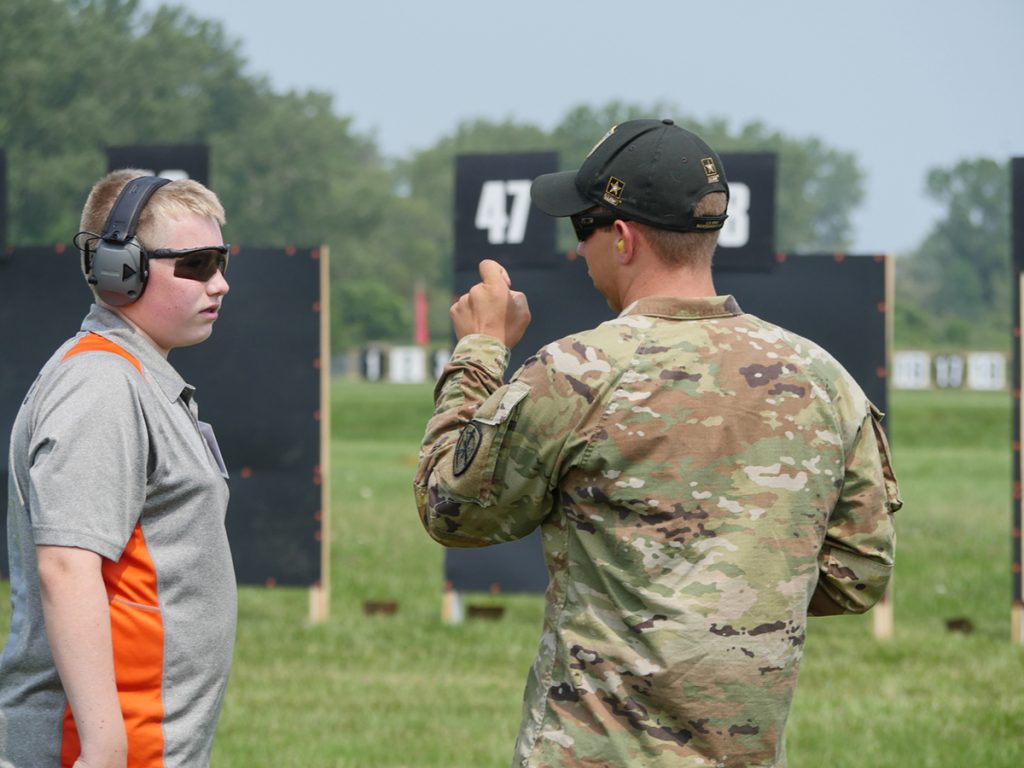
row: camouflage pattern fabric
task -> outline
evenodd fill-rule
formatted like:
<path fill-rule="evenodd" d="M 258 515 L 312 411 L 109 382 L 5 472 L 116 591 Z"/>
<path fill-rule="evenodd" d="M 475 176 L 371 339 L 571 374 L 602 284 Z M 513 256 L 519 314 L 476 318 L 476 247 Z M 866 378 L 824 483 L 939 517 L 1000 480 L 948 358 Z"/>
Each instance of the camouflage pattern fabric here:
<path fill-rule="evenodd" d="M 745 313 L 730 296 L 703 299 L 645 298 L 597 328 L 551 343 L 526 362 L 507 386 L 500 385 L 509 352 L 494 338 L 474 334 L 461 339 L 436 388 L 436 413 L 427 426 L 414 489 L 422 523 L 433 538 L 448 546 L 481 546 L 518 539 L 540 526 L 550 578 L 542 640 L 527 683 L 514 765 L 540 767 L 785 766 L 783 733 L 798 674 L 808 613 L 864 612 L 883 595 L 892 568 L 895 542 L 892 515 L 901 505 L 877 411 L 845 370 L 819 346 Z"/>

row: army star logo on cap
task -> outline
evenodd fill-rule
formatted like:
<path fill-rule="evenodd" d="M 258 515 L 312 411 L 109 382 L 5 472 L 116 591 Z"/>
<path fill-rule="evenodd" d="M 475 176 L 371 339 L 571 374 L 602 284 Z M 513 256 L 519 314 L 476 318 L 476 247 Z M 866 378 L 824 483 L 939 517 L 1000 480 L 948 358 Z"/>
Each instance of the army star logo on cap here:
<path fill-rule="evenodd" d="M 709 183 L 714 183 L 719 181 L 719 172 L 716 166 L 714 159 L 710 157 L 706 157 L 701 160 L 701 162 Z"/>
<path fill-rule="evenodd" d="M 616 206 L 620 204 L 623 191 L 625 186 L 625 182 L 613 176 L 609 178 L 603 198 L 605 202 Z"/>
<path fill-rule="evenodd" d="M 455 447 L 453 461 L 453 474 L 457 477 L 463 474 L 469 467 L 476 455 L 481 443 L 481 434 L 479 428 L 471 421 L 462 431 Z"/>

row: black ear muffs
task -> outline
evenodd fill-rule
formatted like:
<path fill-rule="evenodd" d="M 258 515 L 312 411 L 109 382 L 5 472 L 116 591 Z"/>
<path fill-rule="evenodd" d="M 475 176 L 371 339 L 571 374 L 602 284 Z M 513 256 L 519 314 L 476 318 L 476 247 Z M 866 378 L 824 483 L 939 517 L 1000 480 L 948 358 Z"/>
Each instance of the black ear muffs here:
<path fill-rule="evenodd" d="M 86 259 L 86 273 L 88 282 L 95 287 L 100 298 L 110 306 L 125 306 L 137 300 L 143 294 L 148 276 L 148 265 L 145 251 L 135 236 L 141 213 L 149 199 L 158 188 L 170 182 L 167 178 L 148 176 L 134 179 L 126 184 L 112 207 L 100 236 Z"/>

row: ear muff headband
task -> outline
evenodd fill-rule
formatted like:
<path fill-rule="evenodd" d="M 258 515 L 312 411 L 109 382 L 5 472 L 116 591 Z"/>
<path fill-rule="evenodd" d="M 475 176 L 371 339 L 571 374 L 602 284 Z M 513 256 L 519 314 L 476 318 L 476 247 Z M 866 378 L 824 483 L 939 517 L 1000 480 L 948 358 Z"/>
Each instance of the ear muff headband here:
<path fill-rule="evenodd" d="M 101 298 L 111 306 L 124 306 L 137 300 L 144 291 L 148 274 L 147 260 L 141 245 L 135 238 L 138 222 L 144 207 L 157 189 L 169 183 L 169 179 L 158 177 L 146 176 L 131 180 L 125 185 L 111 209 L 88 265 L 88 281 L 95 286 Z"/>

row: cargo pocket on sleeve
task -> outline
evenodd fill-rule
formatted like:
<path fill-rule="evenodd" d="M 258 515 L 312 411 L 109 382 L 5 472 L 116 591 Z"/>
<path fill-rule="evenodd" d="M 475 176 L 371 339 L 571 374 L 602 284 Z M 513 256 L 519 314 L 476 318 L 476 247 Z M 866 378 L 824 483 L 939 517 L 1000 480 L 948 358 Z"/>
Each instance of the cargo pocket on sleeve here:
<path fill-rule="evenodd" d="M 495 474 L 506 435 L 515 422 L 514 414 L 517 407 L 530 392 L 530 385 L 520 381 L 515 381 L 496 392 L 480 405 L 473 417 L 462 429 L 451 456 L 451 480 L 448 490 L 454 500 L 472 502 L 481 506 L 488 506 L 493 503 L 494 495 Z"/>

